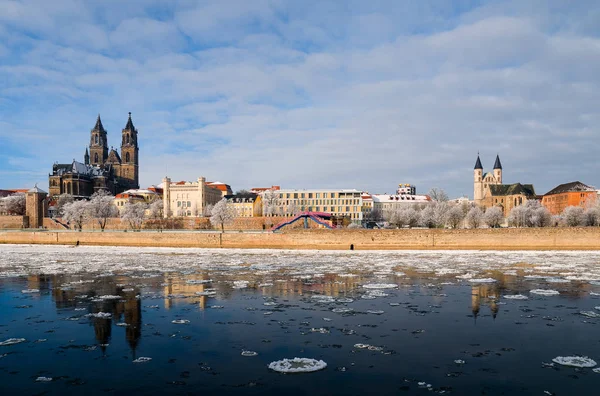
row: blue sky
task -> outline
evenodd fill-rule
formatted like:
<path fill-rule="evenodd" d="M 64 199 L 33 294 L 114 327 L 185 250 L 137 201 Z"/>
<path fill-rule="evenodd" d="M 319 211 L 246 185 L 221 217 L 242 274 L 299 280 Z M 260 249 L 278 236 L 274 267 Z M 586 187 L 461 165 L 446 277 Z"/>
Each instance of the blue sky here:
<path fill-rule="evenodd" d="M 91 1 L 63 0 L 0 0 L 0 188 L 25 188 L 39 182 L 43 189 L 54 162 L 81 161 L 98 112 L 101 116 L 111 144 L 118 145 L 129 110 L 139 131 L 141 187 L 159 183 L 166 173 L 175 180 L 194 180 L 200 176 L 229 183 L 234 190 L 276 184 L 286 188 L 355 188 L 377 193 L 391 192 L 398 183 L 414 183 L 421 192 L 440 186 L 452 196 L 473 195 L 472 172 L 478 150 L 486 171 L 492 167 L 497 152 L 502 158 L 505 182 L 533 183 L 541 195 L 558 184 L 576 180 L 599 187 L 598 156 L 600 141 L 600 4 L 596 1 L 400 1 L 286 1 L 252 0 L 191 1 L 117 0 Z"/>

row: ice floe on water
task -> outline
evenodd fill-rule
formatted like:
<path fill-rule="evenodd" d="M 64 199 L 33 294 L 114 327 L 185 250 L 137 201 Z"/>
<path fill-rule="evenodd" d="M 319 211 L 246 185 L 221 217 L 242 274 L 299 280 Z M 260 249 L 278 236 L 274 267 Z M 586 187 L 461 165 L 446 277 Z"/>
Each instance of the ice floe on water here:
<path fill-rule="evenodd" d="M 296 357 L 292 359 L 285 359 L 277 361 L 271 362 L 268 366 L 269 369 L 279 372 L 284 373 L 305 373 L 318 371 L 327 368 L 327 363 L 322 360 L 319 360 L 307 358 L 300 358 Z"/>
<path fill-rule="evenodd" d="M 241 356 L 248 357 L 253 357 L 258 355 L 258 353 L 254 351 L 247 350 L 243 350 L 241 353 Z"/>
<path fill-rule="evenodd" d="M 21 290 L 21 293 L 26 294 L 33 294 L 38 293 L 41 291 L 38 289 L 28 289 L 24 290 Z"/>
<path fill-rule="evenodd" d="M 594 360 L 586 356 L 558 356 L 551 360 L 554 362 L 561 365 L 576 367 L 583 368 L 589 368 L 594 367 L 598 364 Z"/>
<path fill-rule="evenodd" d="M 50 382 L 54 379 L 50 377 L 39 376 L 41 377 L 37 377 L 35 381 L 38 382 Z"/>
<path fill-rule="evenodd" d="M 529 291 L 531 292 L 529 293 L 533 294 L 545 296 L 553 296 L 561 294 L 559 292 L 559 291 L 548 289 L 534 289 Z"/>
<path fill-rule="evenodd" d="M 114 295 L 101 295 L 96 297 L 97 299 L 106 300 L 117 300 L 123 298 L 122 296 Z"/>
<path fill-rule="evenodd" d="M 331 311 L 335 313 L 350 313 L 354 311 L 354 309 L 350 308 L 335 308 L 331 310 Z"/>
<path fill-rule="evenodd" d="M 240 289 L 247 288 L 249 284 L 249 281 L 242 280 L 238 280 L 233 282 L 233 288 L 238 289 Z"/>
<path fill-rule="evenodd" d="M 492 283 L 496 282 L 496 279 L 490 278 L 473 278 L 469 279 L 469 282 L 474 283 Z"/>
<path fill-rule="evenodd" d="M 172 320 L 171 323 L 176 324 L 189 324 L 190 322 L 189 320 L 183 319 L 175 319 L 177 320 Z"/>
<path fill-rule="evenodd" d="M 150 357 L 139 357 L 131 362 L 136 363 L 143 363 L 151 361 L 153 359 Z"/>
<path fill-rule="evenodd" d="M 24 338 L 10 338 L 6 340 L 1 342 L 0 341 L 0 346 L 6 346 L 13 345 L 25 342 L 27 340 Z"/>
<path fill-rule="evenodd" d="M 594 318 L 600 318 L 600 314 L 596 312 L 592 311 L 580 311 L 579 314 L 587 317 Z"/>
<path fill-rule="evenodd" d="M 529 298 L 529 297 L 519 294 L 515 294 L 517 295 L 505 295 L 502 297 L 506 299 L 519 300 L 528 300 Z"/>
<path fill-rule="evenodd" d="M 396 288 L 399 286 L 396 284 L 366 284 L 361 286 L 364 288 L 367 289 L 389 289 Z"/>
<path fill-rule="evenodd" d="M 102 319 L 108 319 L 112 317 L 112 314 L 110 313 L 103 312 L 100 312 L 96 313 L 92 313 L 85 315 L 87 316 Z"/>

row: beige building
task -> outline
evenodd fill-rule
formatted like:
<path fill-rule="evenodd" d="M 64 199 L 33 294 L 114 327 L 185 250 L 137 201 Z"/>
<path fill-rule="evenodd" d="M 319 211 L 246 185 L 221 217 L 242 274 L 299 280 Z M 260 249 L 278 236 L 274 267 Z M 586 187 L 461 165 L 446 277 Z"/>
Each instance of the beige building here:
<path fill-rule="evenodd" d="M 315 212 L 323 212 L 332 214 L 333 216 L 346 217 L 355 223 L 361 223 L 363 218 L 362 210 L 362 199 L 360 191 L 353 189 L 335 189 L 293 190 L 284 189 L 275 192 L 279 194 L 278 207 L 275 214 L 285 216 L 292 216 L 300 212 L 308 211 Z"/>
<path fill-rule="evenodd" d="M 184 181 L 176 182 L 172 182 L 170 178 L 165 177 L 162 184 L 163 189 L 164 217 L 199 217 L 203 215 L 205 208 L 209 205 L 213 205 L 220 201 L 223 197 L 221 190 L 207 185 L 205 177 L 201 177 L 195 182 L 188 182 Z"/>
<path fill-rule="evenodd" d="M 127 203 L 144 203 L 149 204 L 158 199 L 161 199 L 160 195 L 155 191 L 144 189 L 131 189 L 116 195 L 113 202 L 121 214 Z"/>
<path fill-rule="evenodd" d="M 243 194 L 227 195 L 224 197 L 228 202 L 234 213 L 235 217 L 262 217 L 262 201 L 261 196 L 255 193 L 249 193 Z"/>

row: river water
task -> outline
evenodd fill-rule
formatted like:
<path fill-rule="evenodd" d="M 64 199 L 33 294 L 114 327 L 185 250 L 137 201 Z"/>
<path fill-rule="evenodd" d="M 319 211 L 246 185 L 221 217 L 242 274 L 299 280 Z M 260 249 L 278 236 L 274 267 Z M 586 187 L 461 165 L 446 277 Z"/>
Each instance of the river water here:
<path fill-rule="evenodd" d="M 467 252 L 459 251 L 349 252 L 83 247 L 0 245 L 0 390 L 1 394 L 221 394 L 352 395 L 381 394 L 528 395 L 599 394 L 600 376 L 592 367 L 574 367 L 552 362 L 559 357 L 579 356 L 600 362 L 600 252 Z M 320 371 L 293 374 L 276 372 L 268 368 L 270 362 L 297 357 L 321 360 L 328 365 Z"/>

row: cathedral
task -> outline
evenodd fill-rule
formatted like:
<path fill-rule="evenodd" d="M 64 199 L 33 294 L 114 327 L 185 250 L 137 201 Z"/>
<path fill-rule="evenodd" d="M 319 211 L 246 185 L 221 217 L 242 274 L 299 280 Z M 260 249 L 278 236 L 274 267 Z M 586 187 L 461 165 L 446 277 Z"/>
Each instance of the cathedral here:
<path fill-rule="evenodd" d="M 96 191 L 105 190 L 115 195 L 129 189 L 139 189 L 139 159 L 138 130 L 134 127 L 130 113 L 122 134 L 120 155 L 112 146 L 109 152 L 107 137 L 107 132 L 103 126 L 99 114 L 96 123 L 90 134 L 90 143 L 85 152 L 83 163 L 75 160 L 69 164 L 63 164 L 55 163 L 49 178 L 49 196 L 64 194 L 69 194 L 80 197 L 89 197 Z"/>
<path fill-rule="evenodd" d="M 503 171 L 499 156 L 497 155 L 492 173 L 488 172 L 484 173 L 482 163 L 478 154 L 474 170 L 474 203 L 481 208 L 489 208 L 495 206 L 500 207 L 506 217 L 514 207 L 522 205 L 529 200 L 538 198 L 532 184 L 523 184 L 519 183 L 509 184 L 503 184 Z"/>

